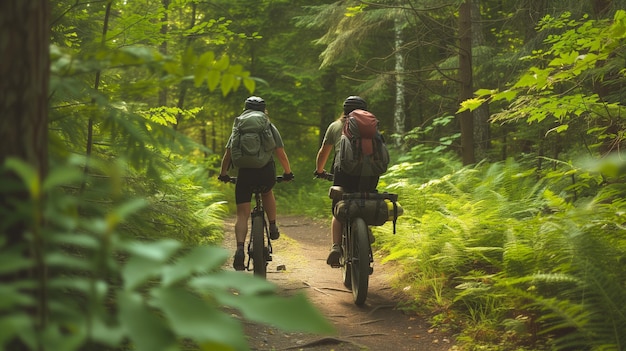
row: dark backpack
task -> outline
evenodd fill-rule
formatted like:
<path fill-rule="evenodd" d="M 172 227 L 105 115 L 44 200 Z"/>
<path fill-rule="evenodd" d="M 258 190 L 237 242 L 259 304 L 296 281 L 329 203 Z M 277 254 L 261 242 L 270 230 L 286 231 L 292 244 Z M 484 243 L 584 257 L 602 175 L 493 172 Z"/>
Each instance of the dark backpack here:
<path fill-rule="evenodd" d="M 387 170 L 389 163 L 389 154 L 382 135 L 378 128 L 379 122 L 373 114 L 367 111 L 358 109 L 351 112 L 346 118 L 343 128 L 339 149 L 335 157 L 334 168 L 350 175 L 367 176 L 380 176 Z"/>
<path fill-rule="evenodd" d="M 232 131 L 231 152 L 231 159 L 234 166 L 240 168 L 260 168 L 266 165 L 271 158 L 272 154 L 276 147 L 276 143 L 271 128 L 271 124 L 267 116 L 262 111 L 246 110 L 243 114 L 235 118 Z"/>

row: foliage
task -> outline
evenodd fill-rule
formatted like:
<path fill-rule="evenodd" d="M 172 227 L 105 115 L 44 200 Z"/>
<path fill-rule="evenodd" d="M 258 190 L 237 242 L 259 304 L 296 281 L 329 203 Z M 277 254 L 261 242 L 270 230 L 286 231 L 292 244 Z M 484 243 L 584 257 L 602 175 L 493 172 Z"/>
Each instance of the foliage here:
<path fill-rule="evenodd" d="M 59 187 L 81 182 L 82 174 L 76 167 L 55 167 L 48 178 L 40 181 L 32 168 L 16 160 L 8 160 L 4 168 L 18 173 L 30 197 L 21 204 L 15 204 L 17 210 L 11 215 L 26 219 L 30 224 L 27 248 L 8 245 L 4 240 L 0 248 L 2 261 L 2 309 L 0 343 L 3 349 L 57 350 L 104 349 L 127 347 L 138 350 L 174 350 L 190 340 L 203 350 L 248 350 L 241 322 L 231 316 L 226 308 L 235 310 L 248 320 L 271 325 L 290 331 L 331 332 L 333 328 L 308 302 L 304 296 L 279 297 L 273 284 L 253 276 L 220 270 L 229 254 L 213 246 L 184 247 L 180 242 L 170 239 L 142 241 L 135 236 L 124 235 L 117 229 L 148 204 L 139 198 L 120 199 L 105 212 L 79 197 L 65 194 Z M 38 207 L 43 208 L 44 218 L 35 217 Z M 12 187 L 3 187 L 3 193 L 14 191 Z M 32 255 L 23 256 L 25 249 Z"/>
<path fill-rule="evenodd" d="M 616 158 L 601 162 L 581 163 L 579 168 L 563 165 L 544 177 L 514 161 L 466 167 L 424 184 L 412 183 L 408 177 L 399 189 L 405 213 L 399 222 L 399 233 L 392 237 L 384 227 L 377 243 L 387 254 L 385 260 L 400 261 L 404 274 L 400 282 L 420 304 L 441 312 L 433 317 L 433 323 L 458 327 L 459 341 L 474 345 L 506 344 L 540 347 L 542 342 L 549 342 L 554 349 L 621 349 L 626 329 L 623 286 L 624 274 L 620 262 L 626 253 L 624 221 L 624 163 Z M 567 185 L 567 174 L 573 174 L 588 188 L 599 188 L 595 195 L 573 201 L 575 197 L 567 194 L 577 191 Z"/>
<path fill-rule="evenodd" d="M 548 15 L 543 18 L 539 25 L 539 30 L 550 32 L 545 41 L 546 49 L 537 49 L 525 59 L 533 63 L 508 89 L 502 91 L 485 89 L 477 90 L 475 98 L 463 102 L 459 112 L 468 109 L 472 110 L 486 102 L 497 104 L 501 102 L 510 103 L 502 111 L 495 114 L 492 118 L 494 122 L 510 122 L 522 119 L 530 124 L 550 120 L 544 134 L 559 133 L 567 135 L 583 135 L 583 145 L 592 153 L 605 153 L 619 149 L 623 141 L 623 105 L 619 93 L 614 87 L 624 82 L 624 73 L 622 60 L 624 39 L 626 38 L 626 12 L 622 10 L 616 12 L 613 20 L 592 20 L 585 16 L 580 20 L 571 19 L 571 13 L 566 12 L 557 18 Z"/>

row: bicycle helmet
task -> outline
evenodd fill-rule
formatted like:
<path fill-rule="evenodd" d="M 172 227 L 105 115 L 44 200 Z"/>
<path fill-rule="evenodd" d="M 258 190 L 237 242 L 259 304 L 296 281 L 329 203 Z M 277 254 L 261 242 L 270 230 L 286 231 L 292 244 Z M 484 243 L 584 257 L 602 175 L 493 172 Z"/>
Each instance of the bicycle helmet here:
<path fill-rule="evenodd" d="M 245 109 L 248 110 L 265 111 L 266 107 L 266 103 L 265 102 L 262 98 L 255 96 L 250 96 L 252 97 L 248 97 L 245 101 Z"/>
<path fill-rule="evenodd" d="M 348 96 L 350 97 L 346 98 L 343 104 L 343 108 L 344 112 L 346 115 L 353 111 L 353 110 L 358 109 L 366 110 L 367 106 L 366 101 L 362 98 L 358 96 Z"/>

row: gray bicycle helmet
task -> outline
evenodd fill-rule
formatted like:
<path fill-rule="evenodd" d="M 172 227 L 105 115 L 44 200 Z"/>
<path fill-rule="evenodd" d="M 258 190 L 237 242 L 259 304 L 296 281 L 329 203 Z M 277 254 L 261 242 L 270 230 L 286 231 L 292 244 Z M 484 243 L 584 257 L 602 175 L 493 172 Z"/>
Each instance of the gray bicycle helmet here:
<path fill-rule="evenodd" d="M 266 108 L 266 104 L 265 102 L 262 98 L 255 96 L 250 96 L 252 97 L 248 97 L 245 101 L 245 109 L 260 111 L 264 112 Z"/>
<path fill-rule="evenodd" d="M 358 109 L 366 110 L 367 106 L 366 101 L 362 98 L 358 96 L 348 96 L 350 97 L 346 98 L 343 104 L 343 108 L 344 112 L 346 115 L 353 111 L 353 110 Z"/>

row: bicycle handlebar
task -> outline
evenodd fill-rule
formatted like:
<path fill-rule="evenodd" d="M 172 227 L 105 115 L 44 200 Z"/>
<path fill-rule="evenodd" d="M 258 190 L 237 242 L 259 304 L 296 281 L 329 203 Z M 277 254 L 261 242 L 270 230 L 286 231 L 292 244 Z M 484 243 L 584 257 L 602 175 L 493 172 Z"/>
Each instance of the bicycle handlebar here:
<path fill-rule="evenodd" d="M 315 178 L 327 180 L 329 181 L 333 181 L 334 180 L 334 176 L 333 174 L 324 172 L 325 173 L 315 173 Z"/>
<path fill-rule="evenodd" d="M 236 184 L 237 180 L 237 177 L 230 177 L 229 180 L 230 183 Z M 276 182 L 279 183 L 283 181 L 283 176 L 276 176 Z"/>

